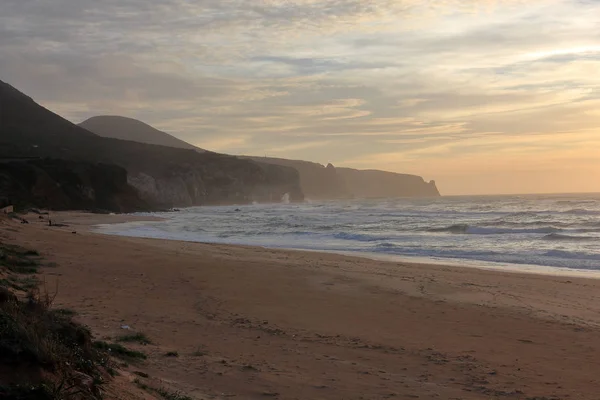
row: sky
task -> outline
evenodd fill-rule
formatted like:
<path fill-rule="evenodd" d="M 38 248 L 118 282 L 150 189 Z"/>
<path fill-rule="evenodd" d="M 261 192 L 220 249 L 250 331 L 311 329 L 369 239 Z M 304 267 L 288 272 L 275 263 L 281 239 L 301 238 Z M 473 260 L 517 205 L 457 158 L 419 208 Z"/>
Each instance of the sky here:
<path fill-rule="evenodd" d="M 136 118 L 198 146 L 225 153 L 291 158 L 365 169 L 379 169 L 420 175 L 436 181 L 442 194 L 478 194 L 600 191 L 600 0 L 163 0 L 0 0 L 0 78 L 76 124 L 94 115 L 119 115 Z"/>

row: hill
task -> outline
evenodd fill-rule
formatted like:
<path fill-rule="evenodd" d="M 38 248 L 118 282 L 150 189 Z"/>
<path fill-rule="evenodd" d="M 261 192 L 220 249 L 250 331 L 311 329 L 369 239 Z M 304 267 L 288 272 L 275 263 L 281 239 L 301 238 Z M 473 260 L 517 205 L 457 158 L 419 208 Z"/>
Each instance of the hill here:
<path fill-rule="evenodd" d="M 118 116 L 95 116 L 77 125 L 99 136 L 131 141 L 172 147 L 177 148 L 197 150 L 203 153 L 204 150 L 192 145 L 169 134 L 159 130 L 145 123 L 135 119 Z"/>
<path fill-rule="evenodd" d="M 43 160 L 50 158 L 75 162 L 82 166 L 115 165 L 126 170 L 127 185 L 134 187 L 143 201 L 155 207 L 187 206 L 209 204 L 232 204 L 254 202 L 278 201 L 287 192 L 293 201 L 303 200 L 297 171 L 289 168 L 264 165 L 230 156 L 208 152 L 202 153 L 191 150 L 100 137 L 72 123 L 44 108 L 8 84 L 0 81 L 0 159 L 23 163 L 24 158 Z M 55 184 L 82 186 L 64 174 L 55 176 Z M 84 185 L 81 189 L 94 198 L 95 189 Z M 14 179 L 15 174 L 5 174 L 3 180 Z M 44 169 L 44 165 L 36 165 L 37 169 Z"/>
<path fill-rule="evenodd" d="M 395 197 L 427 197 L 440 195 L 434 182 L 427 183 L 419 176 L 403 174 L 374 170 L 360 170 L 345 168 L 337 168 L 330 164 L 326 166 L 321 164 L 307 161 L 265 157 L 241 156 L 240 158 L 253 161 L 265 165 L 271 165 L 292 168 L 298 171 L 302 192 L 311 199 L 340 199 L 357 197 L 362 198 Z M 114 137 L 145 143 L 169 143 L 173 147 L 181 147 L 183 142 L 189 148 L 197 149 L 189 144 L 156 129 L 140 121 L 122 117 L 114 117 L 101 116 L 91 118 L 80 125 L 101 136 Z"/>

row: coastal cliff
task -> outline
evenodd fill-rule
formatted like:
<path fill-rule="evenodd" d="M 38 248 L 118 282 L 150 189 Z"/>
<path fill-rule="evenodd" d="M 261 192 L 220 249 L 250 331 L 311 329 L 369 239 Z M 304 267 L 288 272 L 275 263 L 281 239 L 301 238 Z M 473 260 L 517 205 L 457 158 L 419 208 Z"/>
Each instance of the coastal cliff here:
<path fill-rule="evenodd" d="M 267 175 L 272 177 L 279 176 L 278 183 L 257 186 L 258 197 L 273 201 L 283 192 L 289 193 L 292 198 L 297 200 L 303 198 L 302 193 L 310 199 L 317 200 L 380 197 L 427 197 L 440 195 L 434 182 L 426 183 L 421 177 L 382 171 L 366 171 L 343 168 L 336 168 L 333 164 L 324 165 L 312 162 L 269 157 L 239 156 L 238 158 L 258 164 Z M 173 147 L 205 151 L 180 140 L 141 121 L 125 117 L 111 116 L 96 116 L 78 124 L 100 136 L 108 138 L 118 138 L 146 144 L 163 144 Z M 204 193 L 203 180 L 197 178 L 195 172 L 191 172 L 182 174 L 176 174 L 175 178 L 166 182 L 143 173 L 130 175 L 130 182 L 144 193 L 163 202 L 168 199 L 162 198 L 167 195 L 185 203 L 193 202 Z M 189 196 L 175 187 L 190 187 Z M 284 188 L 277 195 L 272 189 L 273 185 Z M 288 183 L 292 182 L 299 182 L 299 188 Z M 297 171 L 297 176 L 292 176 L 290 169 Z M 239 192 L 242 188 L 235 188 L 234 191 Z M 176 194 L 183 194 L 181 198 Z"/>
<path fill-rule="evenodd" d="M 307 197 L 314 200 L 323 199 L 338 199 L 351 198 L 352 194 L 342 177 L 339 176 L 335 167 L 331 163 L 326 166 L 320 164 L 311 162 L 296 160 L 290 160 L 277 158 L 257 157 L 243 157 L 254 161 L 272 165 L 283 166 L 293 168 L 298 171 L 302 190 Z"/>
<path fill-rule="evenodd" d="M 349 190 L 355 197 L 364 198 L 399 197 L 436 197 L 441 196 L 434 181 L 427 182 L 420 176 L 376 170 L 360 170 L 348 168 L 336 168 L 337 173 L 345 182 Z"/>
<path fill-rule="evenodd" d="M 114 165 L 95 164 L 57 159 L 13 159 L 11 160 L 0 160 L 0 205 L 14 205 L 19 209 L 34 208 L 48 208 L 54 210 L 80 210 L 130 212 L 144 210 L 151 210 L 149 206 L 127 182 L 127 170 Z"/>
<path fill-rule="evenodd" d="M 301 186 L 304 193 L 310 199 L 374 198 L 389 197 L 434 197 L 441 196 L 434 181 L 425 182 L 423 178 L 415 175 L 402 174 L 376 170 L 361 170 L 336 167 L 331 164 L 326 166 L 316 163 L 303 161 L 261 157 L 246 157 L 252 160 L 295 168 L 299 173 Z"/>
<path fill-rule="evenodd" d="M 210 152 L 201 153 L 193 149 L 184 149 L 102 137 L 77 126 L 37 104 L 33 100 L 0 80 L 0 159 L 13 159 L 17 158 L 44 159 L 48 158 L 66 160 L 84 165 L 116 165 L 127 171 L 126 182 L 140 197 L 129 205 L 135 207 L 142 201 L 154 208 L 179 207 L 209 204 L 233 204 L 257 202 L 278 202 L 285 197 L 293 201 L 302 201 L 304 197 L 300 188 L 298 173 L 293 168 L 279 167 L 274 168 L 262 166 L 252 161 Z M 27 201 L 44 198 L 19 190 L 19 198 L 14 201 Z M 39 163 L 34 168 L 45 170 L 47 164 Z M 7 174 L 4 179 L 11 179 L 15 174 Z M 119 211 L 119 207 L 111 206 L 111 210 Z"/>

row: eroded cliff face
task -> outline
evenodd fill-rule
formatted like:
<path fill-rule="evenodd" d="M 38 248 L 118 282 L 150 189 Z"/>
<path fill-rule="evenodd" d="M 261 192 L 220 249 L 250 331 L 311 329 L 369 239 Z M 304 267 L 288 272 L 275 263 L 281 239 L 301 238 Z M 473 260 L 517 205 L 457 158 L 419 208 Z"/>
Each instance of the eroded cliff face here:
<path fill-rule="evenodd" d="M 304 197 L 300 188 L 298 173 L 294 169 L 281 166 L 269 166 L 231 156 L 208 152 L 201 153 L 193 149 L 186 149 L 101 137 L 71 123 L 37 104 L 31 99 L 9 85 L 0 81 L 0 159 L 11 157 L 42 159 L 49 158 L 67 160 L 83 165 L 87 163 L 93 165 L 104 164 L 116 166 L 127 171 L 122 180 L 127 187 L 136 189 L 142 199 L 156 208 L 175 207 L 209 204 L 237 204 L 241 203 L 279 201 L 287 193 L 291 201 L 302 201 Z M 49 166 L 44 164 L 37 167 L 43 169 Z M 35 198 L 42 199 L 42 195 Z"/>
<path fill-rule="evenodd" d="M 340 168 L 330 164 L 326 166 L 311 162 L 273 158 L 247 157 L 253 160 L 283 166 L 292 167 L 298 170 L 300 178 L 300 184 L 303 192 L 310 199 L 374 198 L 383 197 L 435 197 L 440 195 L 434 181 L 428 183 L 418 176 L 375 170 L 361 170 L 346 168 Z"/>
<path fill-rule="evenodd" d="M 296 169 L 299 172 L 300 186 L 305 196 L 313 200 L 324 199 L 338 199 L 351 198 L 352 196 L 343 179 L 337 174 L 336 169 L 331 163 L 326 166 L 316 163 L 306 161 L 259 157 L 245 157 L 260 163 L 287 167 Z"/>
<path fill-rule="evenodd" d="M 52 159 L 18 160 L 0 160 L 0 199 L 2 203 L 14 205 L 19 209 L 24 209 L 30 207 L 49 208 L 53 210 L 67 210 L 71 209 L 97 211 L 129 212 L 138 211 L 148 211 L 150 207 L 127 182 L 127 171 L 116 166 Z"/>
<path fill-rule="evenodd" d="M 436 186 L 435 181 L 426 182 L 422 177 L 414 175 L 402 174 L 376 170 L 359 170 L 347 168 L 336 168 L 338 175 L 343 178 L 349 189 L 355 197 L 364 198 L 389 197 L 438 197 L 440 194 Z"/>
<path fill-rule="evenodd" d="M 187 207 L 202 203 L 206 196 L 206 192 L 200 177 L 194 177 L 192 173 L 185 176 L 173 177 L 170 179 L 157 179 L 142 172 L 128 174 L 128 183 L 136 189 L 142 198 L 146 199 L 154 204 L 168 206 Z"/>
<path fill-rule="evenodd" d="M 292 169 L 271 168 L 271 166 L 252 164 L 250 168 L 243 173 L 228 174 L 223 171 L 215 170 L 211 171 L 192 169 L 184 171 L 180 168 L 167 174 L 161 174 L 156 177 L 144 172 L 130 172 L 128 176 L 128 183 L 140 193 L 141 197 L 162 207 L 184 207 L 200 205 L 265 203 L 284 201 L 284 198 L 292 202 L 304 201 L 304 196 L 300 188 L 299 179 L 296 171 Z"/>

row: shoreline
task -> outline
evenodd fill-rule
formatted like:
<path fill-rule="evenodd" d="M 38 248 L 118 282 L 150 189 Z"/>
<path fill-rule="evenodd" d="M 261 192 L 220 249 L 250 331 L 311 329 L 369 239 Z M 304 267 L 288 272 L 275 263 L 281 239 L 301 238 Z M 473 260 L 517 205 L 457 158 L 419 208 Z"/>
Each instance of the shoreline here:
<path fill-rule="evenodd" d="M 116 221 L 115 216 L 92 216 L 74 213 L 61 219 L 72 224 L 67 227 L 48 227 L 40 220 L 24 225 L 14 222 L 0 231 L 3 241 L 35 249 L 57 265 L 44 271 L 43 279 L 51 286 L 60 282 L 55 306 L 76 310 L 78 321 L 89 326 L 97 337 L 114 339 L 129 333 L 143 333 L 153 342 L 149 345 L 131 344 L 132 348 L 147 354 L 148 360 L 124 368 L 121 375 L 133 382 L 135 371 L 141 371 L 153 380 L 196 399 L 237 397 L 247 399 L 374 399 L 401 398 L 478 400 L 482 398 L 545 398 L 594 400 L 597 396 L 600 344 L 600 280 L 518 273 L 441 265 L 375 261 L 355 256 L 230 245 L 183 242 L 105 235 L 85 230 L 96 221 Z"/>
<path fill-rule="evenodd" d="M 166 240 L 176 242 L 180 242 L 261 248 L 267 250 L 296 251 L 314 253 L 334 254 L 374 261 L 397 263 L 411 263 L 426 266 L 434 265 L 461 268 L 472 268 L 484 270 L 522 274 L 537 274 L 554 276 L 595 279 L 600 279 L 600 270 L 592 270 L 529 264 L 504 263 L 489 261 L 483 261 L 471 259 L 451 258 L 422 257 L 391 254 L 382 254 L 370 252 L 316 249 L 272 246 L 254 244 L 232 243 L 216 241 L 204 241 L 129 235 L 102 231 L 103 226 L 126 224 L 134 222 L 144 223 L 149 222 L 166 221 L 168 218 L 143 215 L 124 214 L 119 220 L 87 226 L 90 232 L 104 235 L 145 239 Z"/>

